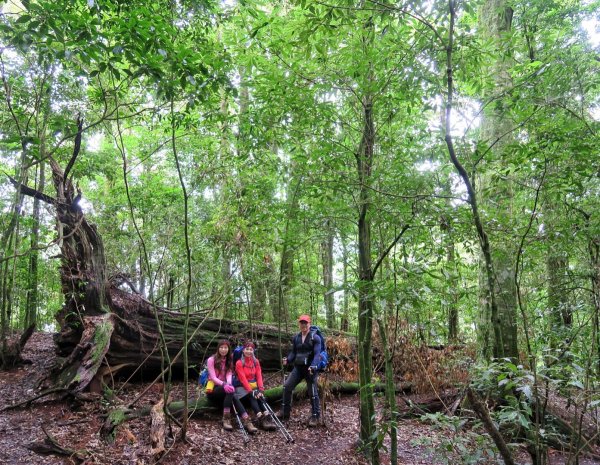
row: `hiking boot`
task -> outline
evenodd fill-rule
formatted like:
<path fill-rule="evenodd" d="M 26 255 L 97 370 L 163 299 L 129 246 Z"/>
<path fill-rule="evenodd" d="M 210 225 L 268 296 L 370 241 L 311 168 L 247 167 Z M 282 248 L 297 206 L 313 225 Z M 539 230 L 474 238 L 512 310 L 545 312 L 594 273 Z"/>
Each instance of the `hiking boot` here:
<path fill-rule="evenodd" d="M 278 419 L 279 419 L 282 421 L 288 421 L 290 418 L 289 412 L 287 415 L 283 410 L 280 410 L 276 415 Z"/>
<path fill-rule="evenodd" d="M 247 417 L 242 420 L 243 424 L 248 433 L 253 434 L 257 434 L 258 430 L 253 424 L 250 418 L 251 417 Z"/>
<path fill-rule="evenodd" d="M 312 428 L 318 426 L 319 422 L 319 417 L 315 416 L 317 415 L 312 415 L 308 423 L 308 426 Z"/>
<path fill-rule="evenodd" d="M 276 426 L 270 414 L 266 414 L 262 417 L 261 426 L 265 431 L 272 431 L 276 429 Z"/>
<path fill-rule="evenodd" d="M 229 415 L 223 415 L 222 423 L 223 427 L 226 431 L 233 431 L 233 427 L 231 422 L 230 419 Z"/>

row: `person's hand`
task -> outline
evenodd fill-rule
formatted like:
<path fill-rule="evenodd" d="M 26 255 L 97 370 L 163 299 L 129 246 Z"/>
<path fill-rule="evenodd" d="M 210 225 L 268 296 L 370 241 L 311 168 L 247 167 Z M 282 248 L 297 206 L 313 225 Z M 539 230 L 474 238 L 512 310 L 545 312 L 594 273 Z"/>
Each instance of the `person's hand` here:
<path fill-rule="evenodd" d="M 286 366 L 288 362 L 286 357 L 282 359 L 282 362 L 283 366 Z"/>
<path fill-rule="evenodd" d="M 265 397 L 264 396 L 262 392 L 258 390 L 254 390 L 253 393 L 253 397 L 257 399 L 261 399 Z"/>
<path fill-rule="evenodd" d="M 318 367 L 316 366 L 310 366 L 308 370 L 311 375 L 315 374 L 317 371 Z"/>
<path fill-rule="evenodd" d="M 235 392 L 235 388 L 231 385 L 229 384 L 225 384 L 224 386 L 224 390 L 227 394 L 231 394 Z"/>

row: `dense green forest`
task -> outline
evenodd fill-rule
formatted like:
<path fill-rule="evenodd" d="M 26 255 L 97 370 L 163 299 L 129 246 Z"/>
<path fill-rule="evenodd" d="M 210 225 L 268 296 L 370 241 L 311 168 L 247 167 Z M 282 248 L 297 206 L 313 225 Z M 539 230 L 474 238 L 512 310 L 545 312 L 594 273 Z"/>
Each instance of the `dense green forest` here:
<path fill-rule="evenodd" d="M 595 0 L 500 0 L 411 2 L 328 0 L 125 1 L 113 0 L 13 0 L 0 3 L 0 116 L 0 305 L 3 355 L 10 335 L 35 323 L 40 330 L 58 331 L 55 317 L 72 293 L 61 282 L 61 248 L 69 236 L 55 212 L 63 190 L 71 182 L 76 195 L 69 207 L 81 211 L 103 239 L 106 278 L 118 276 L 155 305 L 181 312 L 188 320 L 198 312 L 217 318 L 272 323 L 293 332 L 297 315 L 308 312 L 321 327 L 355 333 L 358 339 L 361 438 L 372 463 L 378 463 L 379 432 L 388 430 L 375 422 L 373 398 L 373 330 L 386 338 L 388 350 L 408 340 L 415 345 L 470 347 L 476 355 L 481 384 L 509 385 L 519 413 L 534 403 L 539 385 L 584 392 L 590 409 L 596 405 L 600 367 L 600 95 L 599 2 Z M 527 439 L 544 455 L 543 419 L 529 411 Z M 388 375 L 397 369 L 386 351 Z"/>

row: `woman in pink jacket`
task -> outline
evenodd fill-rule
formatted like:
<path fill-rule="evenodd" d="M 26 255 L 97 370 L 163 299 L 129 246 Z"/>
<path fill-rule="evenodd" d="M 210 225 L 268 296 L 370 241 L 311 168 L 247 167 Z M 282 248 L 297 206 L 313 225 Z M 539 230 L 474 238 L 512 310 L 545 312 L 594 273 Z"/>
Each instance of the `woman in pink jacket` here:
<path fill-rule="evenodd" d="M 207 367 L 209 376 L 206 388 L 206 394 L 208 399 L 213 402 L 219 404 L 223 403 L 223 428 L 228 431 L 232 431 L 233 427 L 230 420 L 230 414 L 232 402 L 236 401 L 236 407 L 241 404 L 233 395 L 235 391 L 232 380 L 233 374 L 233 362 L 230 342 L 227 340 L 221 340 L 218 344 L 217 352 L 207 360 Z"/>

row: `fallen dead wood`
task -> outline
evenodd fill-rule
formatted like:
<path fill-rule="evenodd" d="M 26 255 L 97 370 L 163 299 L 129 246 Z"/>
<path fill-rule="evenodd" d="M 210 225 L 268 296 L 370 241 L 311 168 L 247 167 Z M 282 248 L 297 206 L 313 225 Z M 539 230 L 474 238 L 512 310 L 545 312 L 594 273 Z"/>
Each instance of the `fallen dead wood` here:
<path fill-rule="evenodd" d="M 42 442 L 33 442 L 25 446 L 30 450 L 41 455 L 52 455 L 65 456 L 79 463 L 84 462 L 86 459 L 88 454 L 84 451 L 70 449 L 63 446 L 51 435 L 47 431 L 43 425 L 42 429 L 46 437 Z"/>
<path fill-rule="evenodd" d="M 429 413 L 444 412 L 452 414 L 462 399 L 462 394 L 453 389 L 442 392 L 437 395 L 422 396 L 418 396 L 413 400 L 402 395 L 401 400 L 407 407 L 398 409 L 398 418 L 408 418 L 423 415 Z"/>
<path fill-rule="evenodd" d="M 60 393 L 65 394 L 66 392 L 64 388 L 52 388 L 43 391 L 37 394 L 26 399 L 4 407 L 0 408 L 0 413 L 5 411 L 14 409 L 22 407 L 29 407 L 30 404 L 36 400 L 43 398 L 56 393 Z"/>
<path fill-rule="evenodd" d="M 479 398 L 477 394 L 469 387 L 467 390 L 467 397 L 469 402 L 476 414 L 482 422 L 486 430 L 496 445 L 506 465 L 515 465 L 515 463 L 511 453 L 505 441 L 491 419 L 487 408 Z"/>
<path fill-rule="evenodd" d="M 151 430 L 150 434 L 151 444 L 151 449 L 150 453 L 153 457 L 163 453 L 165 449 L 166 425 L 164 407 L 164 401 L 162 398 L 158 403 L 153 406 L 151 410 Z"/>
<path fill-rule="evenodd" d="M 600 437 L 598 433 L 599 429 L 598 419 L 590 409 L 586 407 L 586 398 L 579 399 L 575 398 L 568 399 L 555 392 L 550 391 L 547 396 L 547 400 L 545 414 L 549 416 L 556 425 L 560 428 L 563 433 L 570 437 L 577 439 L 577 443 L 582 444 L 584 449 L 589 450 L 589 445 L 600 446 Z"/>

